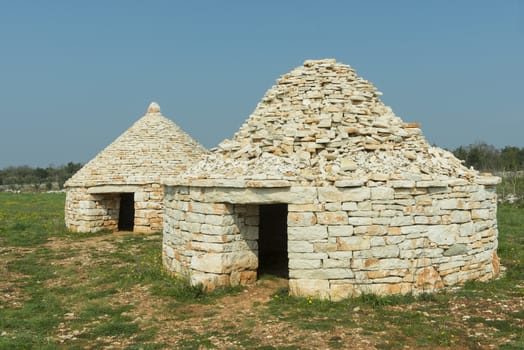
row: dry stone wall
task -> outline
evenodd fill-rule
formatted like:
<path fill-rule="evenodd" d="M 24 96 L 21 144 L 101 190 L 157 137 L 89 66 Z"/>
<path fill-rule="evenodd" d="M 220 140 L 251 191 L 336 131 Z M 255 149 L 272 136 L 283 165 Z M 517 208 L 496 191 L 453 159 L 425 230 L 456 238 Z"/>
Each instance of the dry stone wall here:
<path fill-rule="evenodd" d="M 118 229 L 118 220 L 120 205 L 120 200 L 119 196 L 115 194 L 95 195 L 89 194 L 86 188 L 76 188 L 66 191 L 65 218 L 66 225 L 69 230 L 76 232 L 94 232 L 102 230 L 109 230 L 113 231 Z"/>
<path fill-rule="evenodd" d="M 457 178 L 445 181 L 413 180 L 389 180 L 374 177 L 337 187 L 304 187 L 268 189 L 258 187 L 232 188 L 167 187 L 163 256 L 165 264 L 170 270 L 190 277 L 192 284 L 202 283 L 209 290 L 220 286 L 252 283 L 255 279 L 258 263 L 258 204 L 281 203 L 284 197 L 288 199 L 288 246 L 290 288 L 291 294 L 337 300 L 365 293 L 388 294 L 429 292 L 469 280 L 488 280 L 498 273 L 495 181 L 491 178 L 483 178 L 474 184 Z M 302 193 L 300 197 L 293 197 L 292 193 Z"/>
<path fill-rule="evenodd" d="M 163 178 L 176 175 L 186 170 L 189 165 L 201 159 L 208 151 L 171 121 L 163 116 L 158 105 L 153 102 L 149 107 L 146 115 L 141 118 L 73 176 L 65 184 L 67 194 L 65 208 L 65 221 L 68 228 L 73 231 L 84 232 L 95 232 L 103 229 L 114 230 L 118 228 L 120 200 L 120 193 L 134 193 L 134 232 L 156 232 L 162 230 L 163 204 L 163 188 L 160 183 Z"/>
<path fill-rule="evenodd" d="M 449 152 L 428 144 L 417 123 L 405 123 L 380 101 L 381 94 L 371 83 L 356 75 L 353 69 L 332 59 L 308 61 L 279 78 L 276 84 L 268 90 L 252 114 L 230 140 L 223 141 L 213 152 L 178 176 L 166 179 L 166 210 L 164 218 L 164 262 L 169 269 L 189 276 L 193 283 L 203 283 L 207 288 L 253 281 L 259 261 L 256 212 L 261 204 L 288 203 L 287 225 L 290 290 L 293 295 L 313 296 L 335 300 L 363 293 L 388 294 L 431 291 L 468 280 L 486 280 L 498 274 L 496 206 L 495 186 L 500 179 L 466 167 Z M 242 210 L 249 210 L 252 216 L 247 224 Z"/>
<path fill-rule="evenodd" d="M 85 188 L 73 188 L 67 191 L 66 198 L 65 217 L 66 225 L 69 230 L 76 232 L 94 232 L 102 230 L 109 230 L 114 231 L 118 230 L 120 203 L 120 194 L 118 190 L 118 186 L 115 186 L 115 192 L 107 193 L 89 193 L 89 189 Z M 158 184 L 148 184 L 133 188 L 135 217 L 134 218 L 134 232 L 145 233 L 158 232 L 162 231 L 163 217 L 163 187 Z M 127 193 L 128 189 L 122 188 L 121 193 Z"/>

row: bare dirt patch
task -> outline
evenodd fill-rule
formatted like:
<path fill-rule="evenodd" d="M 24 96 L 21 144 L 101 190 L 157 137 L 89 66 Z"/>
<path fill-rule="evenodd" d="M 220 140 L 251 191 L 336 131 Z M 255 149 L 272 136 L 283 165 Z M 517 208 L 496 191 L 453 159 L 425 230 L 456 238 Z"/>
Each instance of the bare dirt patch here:
<path fill-rule="evenodd" d="M 131 346 L 140 348 L 140 344 L 156 348 L 197 349 L 242 349 L 247 348 L 288 349 L 495 349 L 506 342 L 515 340 L 515 331 L 504 331 L 507 322 L 511 327 L 524 327 L 522 317 L 511 317 L 524 309 L 524 300 L 520 298 L 471 298 L 460 296 L 451 296 L 441 303 L 433 301 L 425 302 L 417 301 L 399 305 L 374 306 L 355 304 L 324 306 L 313 301 L 309 313 L 307 300 L 285 307 L 275 302 L 283 289 L 287 288 L 287 280 L 273 277 L 265 278 L 241 291 L 205 300 L 179 301 L 174 297 L 155 293 L 150 283 L 137 281 L 125 286 L 113 287 L 114 282 L 97 283 L 97 271 L 109 271 L 121 268 L 131 272 L 139 262 L 129 259 L 140 252 L 141 245 L 150 241 L 158 245 L 160 235 L 139 236 L 124 232 L 112 234 L 89 237 L 52 237 L 41 247 L 53 251 L 54 257 L 48 260 L 49 266 L 68 272 L 45 281 L 45 288 L 68 288 L 89 289 L 77 300 L 69 301 L 61 321 L 54 330 L 53 339 L 66 348 L 71 345 L 87 349 L 124 349 Z M 14 281 L 21 278 L 7 269 L 7 263 L 19 256 L 33 252 L 34 248 L 2 248 L 0 271 L 0 306 L 11 307 L 21 306 L 24 301 L 23 288 Z M 115 334 L 104 334 L 99 327 L 116 321 L 104 313 L 83 320 L 85 308 L 88 303 L 98 303 L 105 307 L 125 310 L 116 317 L 124 319 L 123 323 L 115 323 Z M 129 323 L 138 326 L 139 331 L 126 336 L 121 334 Z M 101 335 L 91 336 L 98 329 Z"/>

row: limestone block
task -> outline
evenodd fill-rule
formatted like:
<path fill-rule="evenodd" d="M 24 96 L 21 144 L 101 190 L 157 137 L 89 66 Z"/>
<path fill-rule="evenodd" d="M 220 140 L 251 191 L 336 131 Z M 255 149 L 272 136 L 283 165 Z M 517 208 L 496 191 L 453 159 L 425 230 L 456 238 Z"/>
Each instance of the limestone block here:
<path fill-rule="evenodd" d="M 475 232 L 474 224 L 471 222 L 467 222 L 465 223 L 460 225 L 459 228 L 459 236 L 464 237 L 472 236 Z"/>
<path fill-rule="evenodd" d="M 399 256 L 400 250 L 398 246 L 386 245 L 388 246 L 377 246 L 371 247 L 371 253 L 373 257 L 378 258 L 394 258 Z"/>
<path fill-rule="evenodd" d="M 197 223 L 191 223 L 183 221 L 180 221 L 179 223 L 180 229 L 184 231 L 196 233 L 200 232 L 201 224 Z"/>
<path fill-rule="evenodd" d="M 224 226 L 218 225 L 202 224 L 200 227 L 200 232 L 207 235 L 234 235 L 239 233 L 238 227 L 234 226 Z"/>
<path fill-rule="evenodd" d="M 204 202 L 218 202 L 238 204 L 250 204 L 254 203 L 265 204 L 279 203 L 298 204 L 305 204 L 314 203 L 317 197 L 317 189 L 313 187 L 289 187 L 287 188 L 207 188 L 200 191 L 194 191 L 191 188 L 191 198 Z"/>
<path fill-rule="evenodd" d="M 342 203 L 338 202 L 327 202 L 329 203 L 325 203 L 325 210 L 328 211 L 340 211 L 342 208 Z"/>
<path fill-rule="evenodd" d="M 439 288 L 443 288 L 443 283 L 441 278 L 437 270 L 432 267 L 427 267 L 418 270 L 415 275 L 416 287 L 417 291 L 422 292 L 431 292 Z"/>
<path fill-rule="evenodd" d="M 322 261 L 322 268 L 346 268 L 350 267 L 350 258 L 345 258 L 343 259 L 326 259 Z"/>
<path fill-rule="evenodd" d="M 465 204 L 464 200 L 460 199 L 452 198 L 447 198 L 449 199 L 444 199 L 439 201 L 437 206 L 441 209 L 448 210 L 465 209 Z"/>
<path fill-rule="evenodd" d="M 315 225 L 317 221 L 317 219 L 314 213 L 312 212 L 289 212 L 287 218 L 287 222 L 288 226 L 308 226 Z"/>
<path fill-rule="evenodd" d="M 432 225 L 428 227 L 428 236 L 429 240 L 439 245 L 451 245 L 455 243 L 458 231 L 458 225 Z"/>
<path fill-rule="evenodd" d="M 349 298 L 358 296 L 361 294 L 359 290 L 354 287 L 353 284 L 347 282 L 343 284 L 331 284 L 330 287 L 329 294 L 330 300 L 335 302 L 343 300 Z"/>
<path fill-rule="evenodd" d="M 352 236 L 354 231 L 353 226 L 347 225 L 338 225 L 336 226 L 328 226 L 328 236 L 331 237 L 336 237 L 341 236 L 345 237 Z"/>
<path fill-rule="evenodd" d="M 486 200 L 487 198 L 486 192 L 484 190 L 480 190 L 471 193 L 470 198 L 471 201 L 480 202 Z"/>
<path fill-rule="evenodd" d="M 391 245 L 395 245 L 399 244 L 405 240 L 406 238 L 403 236 L 393 236 L 389 235 L 385 237 L 385 240 L 386 244 Z"/>
<path fill-rule="evenodd" d="M 349 216 L 348 221 L 349 225 L 359 226 L 368 225 L 366 226 L 372 225 L 372 218 L 364 217 L 351 217 L 351 213 L 349 213 Z"/>
<path fill-rule="evenodd" d="M 385 239 L 382 237 L 371 237 L 370 244 L 371 242 L 371 247 L 383 246 L 387 243 L 385 243 Z"/>
<path fill-rule="evenodd" d="M 451 216 L 451 223 L 462 223 L 469 222 L 471 219 L 471 214 L 469 211 L 459 210 L 453 210 L 451 213 L 450 218 Z"/>
<path fill-rule="evenodd" d="M 288 253 L 313 253 L 314 251 L 313 247 L 313 243 L 305 241 L 301 241 L 301 240 L 297 241 L 289 240 L 288 243 Z"/>
<path fill-rule="evenodd" d="M 393 199 L 394 197 L 394 193 L 395 193 L 393 188 L 380 186 L 380 187 L 371 188 L 371 199 L 374 200 L 386 200 Z"/>
<path fill-rule="evenodd" d="M 83 209 L 95 209 L 96 207 L 96 203 L 93 201 L 85 200 L 83 200 L 78 202 L 78 208 Z"/>
<path fill-rule="evenodd" d="M 258 258 L 254 252 L 247 250 L 243 251 L 239 251 L 224 253 L 213 253 L 199 254 L 192 257 L 190 265 L 191 269 L 204 272 L 217 273 L 221 274 L 225 273 L 229 273 L 233 271 L 256 270 L 258 266 Z"/>
<path fill-rule="evenodd" d="M 328 254 L 324 252 L 306 253 L 294 253 L 288 252 L 288 257 L 289 259 L 310 260 L 321 260 L 326 259 L 328 258 Z"/>
<path fill-rule="evenodd" d="M 322 264 L 321 260 L 300 259 L 289 259 L 289 269 L 316 269 L 320 268 Z"/>
<path fill-rule="evenodd" d="M 309 203 L 311 204 L 289 204 L 288 207 L 288 211 L 291 212 L 309 212 L 324 211 L 324 208 L 322 204 L 313 204 Z"/>
<path fill-rule="evenodd" d="M 379 269 L 388 270 L 407 269 L 411 267 L 412 263 L 408 260 L 404 259 L 392 258 L 387 258 L 385 259 L 380 259 L 378 262 Z"/>
<path fill-rule="evenodd" d="M 186 212 L 185 215 L 185 219 L 187 222 L 200 223 L 204 223 L 206 219 L 206 215 L 192 212 Z"/>
<path fill-rule="evenodd" d="M 369 249 L 371 245 L 369 237 L 359 236 L 352 236 L 348 237 L 337 237 L 337 241 L 338 249 L 341 250 L 351 251 L 358 250 L 362 250 Z"/>
<path fill-rule="evenodd" d="M 338 180 L 334 182 L 335 187 L 345 188 L 348 187 L 360 187 L 364 185 L 366 180 L 364 179 L 347 179 L 343 180 Z M 345 171 L 342 166 L 340 170 Z"/>
<path fill-rule="evenodd" d="M 346 225 L 348 222 L 348 216 L 346 212 L 344 211 L 337 211 L 335 212 L 320 212 L 316 213 L 316 216 L 319 224 L 324 225 Z"/>
<path fill-rule="evenodd" d="M 443 256 L 450 256 L 461 255 L 466 254 L 468 250 L 467 248 L 467 244 L 458 244 L 458 243 L 451 246 L 443 252 Z"/>
<path fill-rule="evenodd" d="M 208 214 L 210 215 L 205 215 L 205 220 L 201 223 L 204 223 L 214 225 L 224 225 L 222 226 L 232 225 L 235 223 L 235 219 L 233 215 L 214 215 Z"/>
<path fill-rule="evenodd" d="M 259 237 L 259 230 L 257 226 L 246 226 L 248 227 L 244 227 L 240 232 L 240 233 L 244 239 L 251 240 L 257 240 Z"/>
<path fill-rule="evenodd" d="M 355 202 L 343 202 L 341 208 L 342 210 L 347 211 L 357 211 L 358 209 L 357 203 Z"/>
<path fill-rule="evenodd" d="M 294 296 L 309 297 L 321 299 L 329 299 L 329 281 L 324 279 L 290 279 L 289 282 L 290 295 Z"/>
<path fill-rule="evenodd" d="M 364 293 L 380 295 L 402 294 L 406 294 L 411 293 L 413 287 L 411 283 L 380 283 L 376 284 L 361 285 L 360 289 Z"/>
<path fill-rule="evenodd" d="M 491 219 L 490 210 L 488 209 L 475 209 L 471 211 L 471 219 L 476 220 L 480 219 L 481 220 L 486 220 Z"/>
<path fill-rule="evenodd" d="M 359 226 L 355 227 L 354 232 L 357 235 L 363 235 L 376 236 L 385 235 L 387 232 L 387 227 L 386 227 L 382 225 L 367 225 L 363 226 Z"/>
<path fill-rule="evenodd" d="M 353 188 L 342 188 L 326 187 L 318 188 L 318 197 L 321 202 L 344 202 L 353 201 L 355 202 L 370 199 L 371 195 L 371 190 L 365 187 Z"/>
<path fill-rule="evenodd" d="M 214 215 L 233 214 L 233 208 L 231 205 L 222 203 L 205 203 L 193 201 L 188 203 L 188 206 L 187 210 L 197 213 L 206 214 L 216 214 Z"/>
<path fill-rule="evenodd" d="M 332 242 L 314 242 L 313 245 L 314 250 L 318 252 L 329 252 L 338 250 L 336 242 L 330 243 Z"/>
<path fill-rule="evenodd" d="M 257 275 L 256 271 L 233 271 L 230 276 L 230 286 L 245 285 L 252 284 L 256 282 Z"/>
<path fill-rule="evenodd" d="M 316 225 L 315 226 L 299 227 L 288 227 L 288 237 L 289 241 L 316 241 L 320 240 L 327 239 L 328 235 L 326 226 Z"/>
<path fill-rule="evenodd" d="M 465 265 L 466 265 L 466 262 L 463 260 L 454 260 L 456 261 L 452 261 L 445 263 L 441 263 L 438 267 L 439 270 L 441 275 L 446 275 L 446 271 L 451 270 L 456 270 L 456 269 Z"/>
<path fill-rule="evenodd" d="M 414 222 L 414 220 L 412 216 L 396 216 L 391 218 L 390 223 L 391 226 L 401 226 L 412 225 Z"/>
<path fill-rule="evenodd" d="M 341 279 L 353 278 L 355 273 L 349 268 L 331 268 L 327 269 L 322 268 L 318 269 L 314 269 L 302 270 L 293 269 L 289 271 L 290 279 L 318 279 L 322 280 Z"/>
<path fill-rule="evenodd" d="M 229 285 L 230 280 L 229 275 L 207 273 L 193 272 L 190 276 L 190 284 L 193 286 L 202 285 L 205 290 L 211 291 L 219 287 L 225 286 Z"/>
<path fill-rule="evenodd" d="M 415 187 L 415 182 L 411 180 L 390 180 L 389 183 L 390 186 L 394 188 L 411 188 Z"/>
<path fill-rule="evenodd" d="M 150 197 L 148 192 L 140 191 L 138 191 L 134 193 L 134 198 L 135 202 L 146 202 L 149 200 L 149 196 Z"/>

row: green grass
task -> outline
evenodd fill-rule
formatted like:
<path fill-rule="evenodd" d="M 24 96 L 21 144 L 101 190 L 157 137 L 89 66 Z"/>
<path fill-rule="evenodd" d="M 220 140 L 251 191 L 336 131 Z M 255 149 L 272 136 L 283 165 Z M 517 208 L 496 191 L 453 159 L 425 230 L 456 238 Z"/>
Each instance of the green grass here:
<path fill-rule="evenodd" d="M 237 319 L 220 320 L 221 309 L 213 306 L 222 304 L 227 297 L 241 293 L 242 288 L 229 288 L 207 293 L 200 287 L 191 287 L 187 280 L 174 278 L 161 267 L 161 235 L 130 235 L 117 238 L 107 232 L 91 235 L 67 233 L 63 220 L 64 194 L 0 194 L 0 349 L 64 349 L 105 348 L 117 340 L 124 349 L 176 349 L 216 348 L 218 340 L 234 349 L 287 349 L 310 348 L 306 337 L 314 332 L 316 339 L 322 339 L 326 348 L 341 349 L 353 346 L 344 339 L 358 333 L 380 349 L 396 349 L 405 347 L 428 349 L 439 347 L 484 348 L 494 343 L 502 349 L 524 349 L 524 312 L 520 309 L 505 309 L 503 305 L 520 302 L 524 296 L 524 208 L 504 205 L 499 207 L 499 257 L 507 270 L 502 277 L 486 283 L 469 282 L 456 292 L 444 291 L 432 294 L 380 297 L 369 294 L 335 303 L 307 298 L 291 298 L 286 287 L 275 291 L 269 302 L 255 302 L 248 315 L 239 315 Z M 133 294 L 141 291 L 155 299 L 152 319 L 142 319 L 141 306 L 133 302 Z M 288 345 L 276 345 L 269 339 L 259 338 L 252 332 L 267 325 L 278 325 L 275 337 L 286 340 Z M 102 249 L 102 245 L 83 246 L 93 235 L 111 249 Z M 181 326 L 166 330 L 161 317 Z M 66 249 L 53 248 L 52 242 L 58 241 L 72 245 Z M 485 333 L 487 337 L 476 336 L 472 329 Z M 483 313 L 486 309 L 492 310 L 498 317 Z M 166 334 L 177 340 L 166 342 Z M 69 338 L 60 338 L 64 334 L 75 334 Z M 272 281 L 272 276 L 265 276 L 263 280 Z M 195 325 L 203 325 L 198 331 Z"/>

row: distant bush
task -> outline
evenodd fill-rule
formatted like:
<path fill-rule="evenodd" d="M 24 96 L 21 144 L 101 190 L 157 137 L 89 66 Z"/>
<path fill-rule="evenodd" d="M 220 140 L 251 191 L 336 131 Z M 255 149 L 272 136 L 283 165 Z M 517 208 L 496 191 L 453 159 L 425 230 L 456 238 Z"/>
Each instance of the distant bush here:
<path fill-rule="evenodd" d="M 501 149 L 498 149 L 491 145 L 484 143 L 477 143 L 466 146 L 461 146 L 452 151 L 456 157 L 462 160 L 467 167 L 472 167 L 480 171 L 494 173 L 502 178 L 502 182 L 497 187 L 497 191 L 500 200 L 518 205 L 524 205 L 524 148 L 511 146 L 507 146 Z"/>
<path fill-rule="evenodd" d="M 452 151 L 456 157 L 464 161 L 464 164 L 468 167 L 472 167 L 480 171 L 487 171 L 499 173 L 502 172 L 513 172 L 524 171 L 524 147 L 507 146 L 501 149 L 498 149 L 491 145 L 484 143 L 478 143 L 466 146 L 461 146 Z"/>

